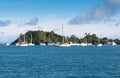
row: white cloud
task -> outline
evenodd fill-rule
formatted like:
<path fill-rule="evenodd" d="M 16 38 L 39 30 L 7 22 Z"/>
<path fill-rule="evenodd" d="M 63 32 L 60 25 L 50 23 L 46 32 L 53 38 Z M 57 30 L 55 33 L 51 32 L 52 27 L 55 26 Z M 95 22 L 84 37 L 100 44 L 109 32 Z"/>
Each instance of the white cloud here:
<path fill-rule="evenodd" d="M 102 5 L 98 5 L 93 8 L 89 11 L 88 12 L 84 12 L 81 14 L 75 17 L 69 21 L 70 26 L 71 25 L 78 24 L 87 24 L 95 22 L 95 23 L 103 20 L 108 21 L 110 21 L 107 19 L 111 19 L 111 17 L 120 12 L 118 12 L 120 9 L 120 0 L 103 0 L 103 1 Z"/>
<path fill-rule="evenodd" d="M 33 26 L 37 25 L 39 21 L 40 20 L 36 17 L 33 18 L 29 20 L 29 21 L 24 24 L 24 25 Z"/>
<path fill-rule="evenodd" d="M 17 21 L 18 20 L 14 20 L 11 22 L 12 23 L 7 26 L 4 26 L 0 27 L 0 43 L 3 42 L 11 42 L 15 40 L 19 35 L 20 33 L 24 34 L 26 32 L 30 30 L 38 30 L 38 27 L 41 27 L 37 25 L 39 24 L 34 25 L 36 26 L 26 25 L 28 26 L 24 25 L 24 20 L 22 23 L 21 20 Z"/>
<path fill-rule="evenodd" d="M 11 24 L 12 21 L 7 19 L 8 20 L 0 20 L 0 27 L 7 26 L 10 24 Z"/>
<path fill-rule="evenodd" d="M 13 20 L 12 23 L 7 26 L 3 27 L 0 27 L 0 42 L 11 42 L 15 40 L 19 35 L 20 33 L 24 33 L 23 34 L 27 31 L 32 30 L 37 30 L 52 31 L 56 32 L 58 34 L 62 35 L 62 25 L 64 22 L 64 33 L 66 36 L 70 36 L 70 35 L 74 34 L 79 37 L 84 37 L 85 32 L 86 33 L 90 33 L 89 32 L 92 34 L 94 34 L 94 33 L 100 36 L 100 37 L 104 37 L 115 38 L 120 37 L 119 33 L 120 34 L 119 28 L 120 30 L 120 25 L 116 26 L 114 25 L 119 21 L 111 22 L 104 23 L 104 20 L 103 22 L 95 23 L 97 24 L 91 23 L 93 24 L 77 25 L 70 25 L 66 23 L 68 22 L 70 18 L 67 19 L 63 20 L 64 19 L 56 20 L 43 20 L 47 22 L 37 22 L 39 23 L 35 26 L 28 26 L 30 25 L 26 26 L 24 24 L 25 22 L 23 21 L 28 20 L 30 19 L 20 20 Z M 115 18 L 118 17 L 117 15 Z"/>
<path fill-rule="evenodd" d="M 103 37 L 114 38 L 118 38 L 119 37 L 120 39 L 120 29 L 119 31 L 120 27 L 120 26 L 115 27 L 117 26 L 111 26 L 111 27 L 107 24 L 102 24 L 98 23 L 100 24 L 91 24 L 81 25 L 83 26 L 77 25 L 71 26 L 67 25 L 64 29 L 65 30 L 65 34 L 71 36 L 69 35 L 74 34 L 78 36 L 79 37 L 84 37 L 85 35 L 85 33 L 97 34 L 99 37 Z M 118 36 L 115 36 L 116 35 Z"/>

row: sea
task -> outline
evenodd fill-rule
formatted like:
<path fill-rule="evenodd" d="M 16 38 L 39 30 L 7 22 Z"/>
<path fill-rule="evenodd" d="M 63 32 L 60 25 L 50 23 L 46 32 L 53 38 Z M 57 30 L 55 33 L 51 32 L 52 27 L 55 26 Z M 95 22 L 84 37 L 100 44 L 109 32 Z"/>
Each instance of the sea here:
<path fill-rule="evenodd" d="M 68 47 L 64 47 L 46 46 L 30 46 L 26 47 L 14 46 L 0 46 L 0 78 L 120 78 L 120 46 L 113 46 L 108 45 L 100 47 L 92 46 L 82 47 L 78 46 Z"/>

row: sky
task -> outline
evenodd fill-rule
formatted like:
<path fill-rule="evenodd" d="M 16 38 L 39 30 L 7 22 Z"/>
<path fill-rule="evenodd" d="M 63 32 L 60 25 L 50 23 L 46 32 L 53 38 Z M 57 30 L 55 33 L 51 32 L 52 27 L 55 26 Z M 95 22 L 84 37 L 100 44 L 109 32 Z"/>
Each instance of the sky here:
<path fill-rule="evenodd" d="M 61 35 L 62 31 L 61 33 L 62 24 L 64 24 L 64 35 L 69 36 L 74 34 L 75 35 L 80 38 L 84 37 L 85 35 L 85 33 L 98 34 L 96 35 L 102 38 L 105 37 L 116 39 L 114 38 L 120 38 L 120 0 L 0 0 L 0 43 L 10 43 L 16 39 L 18 38 L 20 33 L 24 34 L 26 32 L 30 30 L 36 30 L 53 31 L 56 33 Z"/>

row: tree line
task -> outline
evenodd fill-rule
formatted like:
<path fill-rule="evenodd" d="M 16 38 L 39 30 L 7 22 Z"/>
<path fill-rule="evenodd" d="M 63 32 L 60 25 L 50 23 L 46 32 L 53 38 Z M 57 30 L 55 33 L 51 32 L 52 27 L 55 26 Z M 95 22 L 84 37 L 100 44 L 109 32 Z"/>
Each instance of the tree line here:
<path fill-rule="evenodd" d="M 34 44 L 39 45 L 41 43 L 54 43 L 54 44 L 58 43 L 62 43 L 63 37 L 63 36 L 57 34 L 53 31 L 49 32 L 44 32 L 46 31 L 37 30 L 39 31 L 29 31 L 25 33 L 25 34 L 20 34 L 19 38 L 17 38 L 14 42 L 11 43 L 14 44 L 20 41 L 18 40 L 20 39 L 22 42 L 24 39 L 24 35 L 25 35 L 25 39 L 27 39 L 25 41 L 28 43 L 32 42 L 31 41 L 31 34 L 32 36 L 32 40 Z M 120 44 L 120 40 L 118 39 L 108 39 L 107 37 L 101 38 L 96 37 L 98 36 L 95 34 L 85 33 L 85 36 L 83 38 L 79 38 L 75 36 L 77 35 L 72 35 L 69 37 L 65 37 L 64 35 L 64 42 L 71 43 L 69 42 L 76 43 L 91 43 L 95 45 L 98 43 L 98 39 L 100 40 L 100 43 L 105 44 L 111 43 L 114 42 L 118 44 L 119 46 Z"/>

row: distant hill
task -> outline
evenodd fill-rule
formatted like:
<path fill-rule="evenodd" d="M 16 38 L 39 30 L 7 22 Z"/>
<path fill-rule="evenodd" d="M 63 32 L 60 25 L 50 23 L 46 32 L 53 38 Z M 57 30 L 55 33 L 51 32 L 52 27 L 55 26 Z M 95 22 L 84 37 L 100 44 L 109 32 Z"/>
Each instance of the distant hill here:
<path fill-rule="evenodd" d="M 27 38 L 25 38 L 27 43 L 30 43 L 31 41 L 31 36 L 32 34 L 33 42 L 34 44 L 39 45 L 41 43 L 56 43 L 54 44 L 58 43 L 62 43 L 62 40 L 63 36 L 59 35 L 52 31 L 51 32 L 47 32 L 39 30 L 37 31 L 29 31 L 25 33 L 25 37 Z M 81 42 L 88 43 L 97 44 L 98 43 L 98 39 L 100 39 L 100 43 L 105 44 L 107 44 L 109 42 L 113 42 L 113 41 L 117 43 L 118 44 L 120 44 L 120 40 L 116 39 L 114 40 L 106 38 L 106 37 L 101 39 L 96 36 L 96 34 L 91 34 L 93 35 L 85 33 L 85 37 L 81 38 L 81 39 L 76 37 L 75 35 L 71 35 L 71 37 L 63 37 L 65 38 L 64 41 L 68 43 L 72 42 L 73 43 L 83 43 Z M 20 41 L 18 40 L 20 39 L 22 43 L 24 39 L 24 34 L 20 34 L 19 38 L 17 38 L 14 42 L 11 43 L 14 44 Z"/>
<path fill-rule="evenodd" d="M 60 42 L 61 44 L 62 40 L 62 36 L 57 34 L 52 31 L 50 32 L 45 32 L 40 30 L 38 31 L 29 31 L 25 33 L 26 41 L 28 43 L 30 43 L 31 39 L 31 33 L 33 38 L 33 43 L 37 45 L 41 43 L 55 43 Z M 19 36 L 18 40 L 17 38 L 12 44 L 14 44 L 18 42 L 19 40 L 19 38 L 20 38 L 21 41 L 23 41 L 24 36 L 23 38 L 24 34 L 22 34 Z"/>

